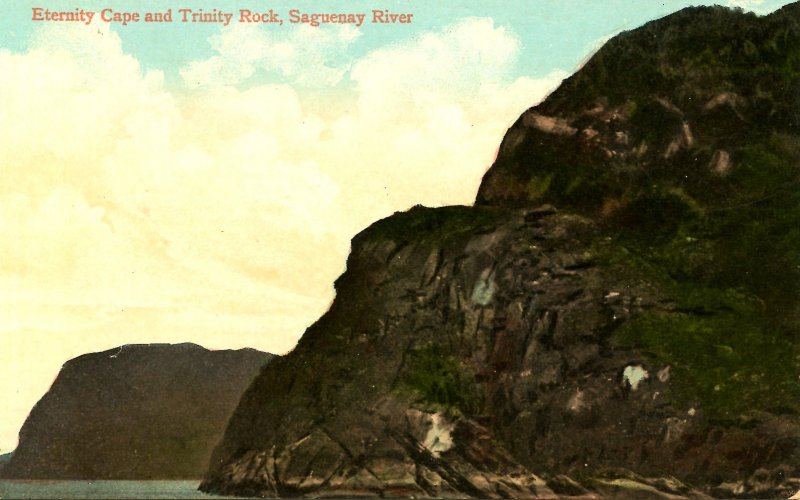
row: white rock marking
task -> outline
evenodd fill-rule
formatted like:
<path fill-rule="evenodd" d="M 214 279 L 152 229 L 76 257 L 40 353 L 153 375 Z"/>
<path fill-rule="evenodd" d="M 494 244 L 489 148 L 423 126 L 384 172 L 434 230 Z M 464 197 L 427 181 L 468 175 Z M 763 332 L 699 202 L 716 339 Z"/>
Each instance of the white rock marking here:
<path fill-rule="evenodd" d="M 627 383 L 634 392 L 643 381 L 649 378 L 649 373 L 640 365 L 629 365 L 624 369 L 622 377 L 624 383 Z"/>

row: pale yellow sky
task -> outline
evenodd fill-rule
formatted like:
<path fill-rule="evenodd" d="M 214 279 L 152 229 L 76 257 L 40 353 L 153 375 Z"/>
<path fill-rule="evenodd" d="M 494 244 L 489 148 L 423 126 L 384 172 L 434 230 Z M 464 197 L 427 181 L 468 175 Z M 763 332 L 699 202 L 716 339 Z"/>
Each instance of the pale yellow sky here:
<path fill-rule="evenodd" d="M 47 26 L 37 32 L 28 50 L 22 53 L 0 50 L 0 395 L 0 453 L 13 450 L 25 415 L 48 388 L 66 359 L 128 343 L 193 342 L 212 348 L 252 347 L 276 353 L 289 351 L 306 327 L 324 312 L 333 298 L 331 284 L 344 268 L 350 237 L 373 221 L 418 203 L 430 206 L 471 203 L 482 175 L 491 162 L 505 130 L 526 107 L 539 100 L 566 75 L 557 72 L 539 80 L 506 76 L 520 50 L 518 38 L 489 19 L 471 18 L 413 39 L 373 50 L 347 68 L 307 66 L 291 57 L 313 57 L 307 50 L 288 51 L 281 63 L 293 69 L 297 82 L 339 80 L 346 71 L 350 86 L 330 88 L 333 107 L 298 84 L 261 85 L 244 89 L 234 86 L 263 53 L 257 34 L 237 26 L 216 38 L 216 55 L 183 68 L 184 88 L 168 87 L 159 71 L 144 72 L 135 57 L 125 54 L 114 31 L 76 26 Z M 333 30 L 312 43 L 346 44 L 352 32 Z M 306 48 L 310 42 L 300 30 L 287 43 Z M 240 51 L 243 39 L 252 45 Z"/>

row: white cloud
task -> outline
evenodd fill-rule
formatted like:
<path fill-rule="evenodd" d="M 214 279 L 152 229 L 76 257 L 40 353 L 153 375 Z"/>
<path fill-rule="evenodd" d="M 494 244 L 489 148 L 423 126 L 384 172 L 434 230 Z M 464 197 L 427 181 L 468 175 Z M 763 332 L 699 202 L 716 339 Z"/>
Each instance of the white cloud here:
<path fill-rule="evenodd" d="M 205 60 L 195 61 L 180 72 L 187 86 L 194 87 L 238 84 L 251 77 L 259 68 L 278 76 L 284 80 L 306 86 L 323 87 L 337 84 L 348 69 L 349 61 L 343 57 L 351 43 L 362 34 L 359 30 L 351 26 L 336 26 L 329 29 L 322 29 L 304 25 L 292 29 L 289 33 L 267 30 L 256 25 L 235 23 L 218 35 L 211 36 L 210 42 L 217 55 Z"/>
<path fill-rule="evenodd" d="M 28 53 L 0 53 L 0 154 L 4 159 L 0 177 L 0 379 L 11 409 L 0 417 L 0 449 L 11 448 L 22 419 L 68 357 L 129 342 L 194 342 L 215 348 L 248 346 L 284 353 L 332 300 L 331 283 L 343 269 L 351 236 L 375 220 L 418 203 L 430 205 L 470 203 L 505 131 L 523 110 L 543 97 L 564 75 L 558 72 L 540 79 L 511 76 L 520 45 L 516 35 L 486 19 L 467 19 L 444 30 L 373 51 L 348 68 L 329 59 L 329 47 L 346 47 L 358 32 L 319 29 L 313 35 L 298 28 L 284 50 L 276 48 L 281 42 L 262 32 L 251 39 L 232 29 L 214 40 L 217 57 L 185 67 L 187 81 L 204 85 L 182 93 L 167 90 L 160 72 L 144 72 L 136 60 L 125 54 L 115 33 L 77 27 L 41 30 Z M 244 90 L 229 86 L 248 73 L 248 67 L 274 70 L 291 82 L 311 80 L 329 85 L 349 76 L 350 89 L 330 89 L 325 100 L 287 84 L 259 85 Z M 315 58 L 329 69 L 302 68 L 303 57 Z M 216 78 L 212 65 L 229 65 L 228 73 Z M 336 38 L 310 41 L 315 36 Z"/>
<path fill-rule="evenodd" d="M 383 84 L 388 85 L 391 93 L 402 90 L 412 94 L 414 90 L 437 88 L 454 85 L 457 90 L 473 89 L 487 81 L 501 80 L 508 76 L 518 56 L 521 44 L 517 36 L 505 28 L 495 26 L 491 18 L 468 18 L 446 28 L 442 32 L 421 34 L 418 38 L 408 43 L 394 45 L 372 51 L 355 66 L 352 77 L 365 88 L 371 80 L 378 79 Z M 405 87 L 410 83 L 414 84 L 412 88 Z"/>
<path fill-rule="evenodd" d="M 728 0 L 727 4 L 731 7 L 737 7 L 746 10 L 752 11 L 759 14 L 765 14 L 769 12 L 774 9 L 765 8 L 763 5 L 765 0 Z"/>

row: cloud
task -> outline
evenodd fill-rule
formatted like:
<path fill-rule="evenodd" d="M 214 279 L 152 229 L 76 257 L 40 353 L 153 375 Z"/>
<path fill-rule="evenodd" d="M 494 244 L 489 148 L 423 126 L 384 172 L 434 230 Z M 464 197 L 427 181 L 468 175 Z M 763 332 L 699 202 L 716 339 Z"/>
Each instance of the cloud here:
<path fill-rule="evenodd" d="M 8 449 L 32 402 L 43 393 L 66 358 L 129 342 L 194 342 L 213 348 L 249 346 L 278 353 L 287 351 L 332 300 L 332 282 L 343 270 L 351 236 L 373 221 L 418 203 L 433 205 L 470 203 L 507 127 L 527 108 L 556 86 L 565 74 L 558 72 L 537 79 L 513 76 L 521 44 L 515 34 L 487 19 L 466 19 L 441 30 L 371 51 L 355 62 L 337 59 L 330 51 L 346 48 L 360 34 L 346 30 L 293 31 L 285 43 L 267 32 L 226 31 L 211 40 L 218 55 L 182 68 L 188 90 L 167 89 L 161 72 L 143 70 L 136 59 L 125 53 L 115 32 L 72 26 L 40 29 L 27 53 L 0 52 L 0 155 L 5 159 L 0 178 L 0 375 L 4 394 L 11 394 L 0 432 L 0 449 Z M 281 83 L 233 87 L 260 69 L 284 76 Z M 322 93 L 304 91 L 307 82 L 330 86 Z"/>
<path fill-rule="evenodd" d="M 419 92 L 442 91 L 445 87 L 460 93 L 473 91 L 490 82 L 505 81 L 513 68 L 521 47 L 521 42 L 515 34 L 502 27 L 495 27 L 491 18 L 468 18 L 446 28 L 441 32 L 423 34 L 409 43 L 394 45 L 372 51 L 354 66 L 352 77 L 358 84 L 362 97 L 381 96 L 399 94 L 406 98 Z"/>
<path fill-rule="evenodd" d="M 727 4 L 731 7 L 737 7 L 746 10 L 752 11 L 759 14 L 765 14 L 769 12 L 774 9 L 766 8 L 763 5 L 765 0 L 728 0 Z"/>
<path fill-rule="evenodd" d="M 237 23 L 225 29 L 221 34 L 212 36 L 209 41 L 216 54 L 210 58 L 194 62 L 180 71 L 186 85 L 193 87 L 239 84 L 254 75 L 257 70 L 263 70 L 288 82 L 311 87 L 324 87 L 338 84 L 349 67 L 349 59 L 344 55 L 351 44 L 361 36 L 361 31 L 351 26 L 338 26 L 322 29 L 305 25 L 296 28 L 292 28 L 290 32 L 267 30 L 257 25 Z"/>
<path fill-rule="evenodd" d="M 380 145 L 365 167 L 382 173 L 368 189 L 377 190 L 385 186 L 395 206 L 414 200 L 427 205 L 471 203 L 482 175 L 492 162 L 505 130 L 523 110 L 539 101 L 567 75 L 558 71 L 538 79 L 511 76 L 522 45 L 517 36 L 505 27 L 495 26 L 490 18 L 467 18 L 434 33 L 426 33 L 408 42 L 374 50 L 354 64 L 351 77 L 357 91 L 356 113 L 334 122 L 334 129 L 342 145 L 357 144 L 364 149 Z"/>

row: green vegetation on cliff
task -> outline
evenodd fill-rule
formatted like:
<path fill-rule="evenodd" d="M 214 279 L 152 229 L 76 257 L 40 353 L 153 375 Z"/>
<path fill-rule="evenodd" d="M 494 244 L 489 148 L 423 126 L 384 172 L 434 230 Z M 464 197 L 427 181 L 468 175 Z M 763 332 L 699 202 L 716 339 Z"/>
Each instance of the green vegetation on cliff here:
<path fill-rule="evenodd" d="M 407 367 L 401 379 L 401 388 L 410 391 L 417 401 L 436 410 L 458 410 L 466 414 L 475 413 L 478 409 L 478 396 L 476 392 L 475 376 L 460 364 L 456 357 L 441 347 L 432 344 L 412 350 L 408 353 L 406 361 Z"/>
<path fill-rule="evenodd" d="M 370 241 L 392 240 L 396 243 L 435 241 L 444 243 L 451 240 L 468 238 L 478 232 L 490 230 L 502 219 L 505 212 L 503 209 L 492 207 L 480 207 L 452 206 L 433 208 L 416 205 L 406 212 L 398 212 L 371 225 L 362 235 L 367 236 Z"/>
<path fill-rule="evenodd" d="M 629 266 L 634 262 L 644 275 L 659 282 L 677 304 L 675 314 L 649 315 L 626 324 L 616 333 L 616 342 L 645 348 L 678 371 L 673 394 L 683 402 L 699 402 L 711 418 L 730 419 L 747 410 L 800 411 L 800 350 L 796 344 L 800 333 L 800 194 L 797 190 L 800 162 L 799 148 L 782 137 L 774 137 L 760 145 L 751 145 L 740 150 L 736 167 L 709 192 L 690 195 L 656 187 L 631 204 L 608 227 L 614 234 L 617 264 Z"/>
<path fill-rule="evenodd" d="M 635 269 L 643 279 L 657 283 L 677 306 L 673 314 L 650 314 L 622 326 L 613 337 L 618 344 L 643 348 L 678 370 L 673 395 L 678 401 L 699 403 L 713 419 L 734 419 L 745 409 L 800 411 L 798 340 L 800 336 L 800 121 L 800 5 L 794 3 L 764 18 L 721 7 L 690 8 L 613 38 L 582 68 L 542 103 L 525 114 L 510 130 L 495 164 L 485 177 L 478 198 L 479 206 L 535 206 L 544 202 L 592 217 L 604 226 L 607 258 L 620 273 Z"/>
<path fill-rule="evenodd" d="M 710 97 L 723 92 L 735 92 L 744 99 L 751 99 L 761 118 L 770 118 L 770 124 L 784 125 L 788 120 L 797 131 L 796 113 L 799 96 L 793 90 L 800 76 L 800 7 L 794 3 L 762 19 L 753 14 L 720 7 L 701 7 L 686 9 L 632 31 L 621 34 L 610 41 L 591 59 L 583 69 L 567 80 L 542 106 L 547 111 L 566 108 L 573 110 L 594 104 L 598 98 L 605 97 L 611 105 L 634 102 L 640 105 L 650 101 L 654 97 L 666 97 L 680 103 L 705 95 Z"/>
<path fill-rule="evenodd" d="M 218 493 L 332 495 L 531 497 L 531 490 L 499 490 L 500 485 L 520 485 L 523 471 L 583 478 L 589 490 L 604 491 L 591 478 L 606 468 L 627 468 L 646 477 L 674 476 L 722 497 L 788 497 L 796 484 L 800 428 L 800 157 L 800 27 L 800 3 L 765 18 L 720 8 L 688 9 L 615 38 L 543 103 L 525 112 L 504 137 L 497 160 L 481 184 L 476 207 L 414 208 L 374 223 L 354 239 L 346 271 L 336 282 L 337 297 L 329 312 L 310 328 L 292 353 L 267 367 L 245 394 L 215 455 L 203 488 Z M 606 487 L 642 487 L 634 475 L 603 482 Z M 666 490 L 687 494 L 669 478 Z"/>

